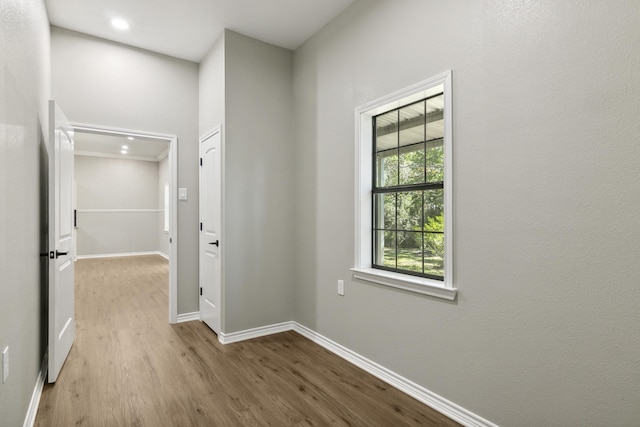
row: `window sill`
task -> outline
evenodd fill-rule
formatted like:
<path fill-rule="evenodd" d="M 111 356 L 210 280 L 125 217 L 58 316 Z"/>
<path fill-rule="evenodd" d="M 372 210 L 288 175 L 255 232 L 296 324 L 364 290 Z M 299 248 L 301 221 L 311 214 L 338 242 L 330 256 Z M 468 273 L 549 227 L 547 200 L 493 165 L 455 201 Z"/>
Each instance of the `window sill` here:
<path fill-rule="evenodd" d="M 411 292 L 430 296 L 452 301 L 457 297 L 457 288 L 447 288 L 440 282 L 424 278 L 416 277 L 393 272 L 368 268 L 364 269 L 358 268 L 352 268 L 353 278 L 364 281 L 400 289 Z"/>

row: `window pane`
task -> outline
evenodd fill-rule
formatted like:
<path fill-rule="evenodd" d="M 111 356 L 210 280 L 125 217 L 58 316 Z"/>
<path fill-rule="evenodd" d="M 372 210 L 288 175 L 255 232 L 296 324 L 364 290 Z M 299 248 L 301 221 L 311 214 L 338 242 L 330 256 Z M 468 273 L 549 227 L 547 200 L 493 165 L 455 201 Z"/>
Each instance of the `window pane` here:
<path fill-rule="evenodd" d="M 443 95 L 441 95 L 427 100 L 426 107 L 427 114 L 426 141 L 430 140 L 443 138 L 444 134 L 444 119 L 443 112 L 444 104 Z"/>
<path fill-rule="evenodd" d="M 424 230 L 432 232 L 444 232 L 444 190 L 439 189 L 437 190 L 424 190 Z"/>
<path fill-rule="evenodd" d="M 423 208 L 422 191 L 415 191 L 411 192 L 407 192 L 397 193 L 398 200 L 397 217 L 397 230 L 416 231 L 421 231 L 423 227 Z"/>
<path fill-rule="evenodd" d="M 399 269 L 422 273 L 423 272 L 422 237 L 422 232 L 398 232 L 398 255 L 397 268 Z"/>
<path fill-rule="evenodd" d="M 441 95 L 427 100 L 426 105 L 427 116 L 426 137 L 427 142 L 426 153 L 427 158 L 426 167 L 427 182 L 436 182 L 444 180 L 444 151 L 443 147 L 444 125 L 443 111 L 444 105 L 444 97 Z"/>
<path fill-rule="evenodd" d="M 374 256 L 375 264 L 392 268 L 396 268 L 396 232 L 392 231 L 374 231 L 375 241 Z"/>
<path fill-rule="evenodd" d="M 424 241 L 425 273 L 444 277 L 444 234 L 438 233 L 424 233 Z"/>
<path fill-rule="evenodd" d="M 425 273 L 444 277 L 444 227 L 445 223 L 444 216 L 444 190 L 428 190 L 424 192 L 424 243 Z"/>
<path fill-rule="evenodd" d="M 399 127 L 400 131 L 399 140 L 399 146 L 402 147 L 422 142 L 425 140 L 425 101 L 421 101 L 404 107 L 399 110 Z"/>
<path fill-rule="evenodd" d="M 426 166 L 426 178 L 427 182 L 437 182 L 444 181 L 444 154 L 443 139 L 437 139 L 439 140 L 429 141 L 427 144 L 426 157 L 427 155 Z"/>
<path fill-rule="evenodd" d="M 384 229 L 391 230 L 395 229 L 396 209 L 396 193 L 391 193 L 389 194 L 378 194 L 374 195 L 374 227 L 378 229 Z"/>
<path fill-rule="evenodd" d="M 407 147 L 400 149 L 400 185 L 421 183 L 425 182 L 425 143 L 420 143 L 420 144 Z"/>
<path fill-rule="evenodd" d="M 376 174 L 377 178 L 376 187 L 383 187 L 394 186 L 398 184 L 398 160 L 397 149 L 390 154 L 390 151 L 377 156 Z"/>
<path fill-rule="evenodd" d="M 398 144 L 398 112 L 394 110 L 376 117 L 375 119 L 376 123 L 376 152 L 379 153 L 390 149 L 397 148 Z"/>

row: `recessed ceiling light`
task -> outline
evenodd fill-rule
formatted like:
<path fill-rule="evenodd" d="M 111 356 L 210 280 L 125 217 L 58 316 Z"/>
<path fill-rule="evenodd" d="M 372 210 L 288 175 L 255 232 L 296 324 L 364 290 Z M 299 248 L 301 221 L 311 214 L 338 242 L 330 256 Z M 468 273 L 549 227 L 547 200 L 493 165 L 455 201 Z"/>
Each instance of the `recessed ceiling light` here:
<path fill-rule="evenodd" d="M 127 150 L 121 150 L 121 154 L 127 154 Z"/>
<path fill-rule="evenodd" d="M 134 140 L 134 137 L 130 136 L 128 136 L 127 139 L 130 140 Z"/>
<path fill-rule="evenodd" d="M 129 28 L 129 24 L 125 20 L 117 18 L 115 18 L 111 20 L 111 25 L 116 28 L 121 30 L 125 30 Z"/>
<path fill-rule="evenodd" d="M 127 150 L 129 147 L 126 145 L 122 145 L 122 150 Z"/>

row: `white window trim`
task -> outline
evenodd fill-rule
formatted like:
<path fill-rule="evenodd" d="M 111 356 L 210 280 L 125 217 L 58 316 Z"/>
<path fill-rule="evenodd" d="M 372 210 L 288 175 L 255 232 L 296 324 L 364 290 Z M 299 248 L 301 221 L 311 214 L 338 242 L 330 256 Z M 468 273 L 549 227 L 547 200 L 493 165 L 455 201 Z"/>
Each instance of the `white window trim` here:
<path fill-rule="evenodd" d="M 453 285 L 453 230 L 452 145 L 452 70 L 446 72 L 358 107 L 355 111 L 355 138 L 356 146 L 355 169 L 356 173 L 355 186 L 355 255 L 354 266 L 351 270 L 355 279 L 449 300 L 455 300 L 458 291 Z M 430 89 L 442 84 L 444 88 L 444 119 L 445 175 L 444 198 L 445 226 L 444 234 L 445 246 L 444 281 L 440 281 L 372 268 L 372 216 L 372 195 L 372 121 L 374 116 L 424 98 L 430 95 Z"/>

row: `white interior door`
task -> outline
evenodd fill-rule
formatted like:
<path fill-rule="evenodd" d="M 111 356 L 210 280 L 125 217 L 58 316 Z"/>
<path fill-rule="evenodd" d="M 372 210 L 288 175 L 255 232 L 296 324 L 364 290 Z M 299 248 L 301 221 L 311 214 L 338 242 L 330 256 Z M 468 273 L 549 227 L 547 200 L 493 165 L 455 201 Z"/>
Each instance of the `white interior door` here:
<path fill-rule="evenodd" d="M 222 272 L 221 253 L 223 246 L 221 233 L 222 221 L 222 173 L 221 138 L 220 126 L 215 130 L 200 140 L 201 163 L 200 172 L 200 216 L 201 220 L 200 229 L 200 317 L 216 334 L 221 332 L 221 293 Z"/>
<path fill-rule="evenodd" d="M 49 101 L 49 242 L 50 246 L 49 259 L 49 333 L 48 364 L 48 382 L 55 382 L 72 346 L 75 334 L 74 297 L 74 256 L 73 233 L 73 160 L 74 153 L 73 130 L 54 101 Z"/>

